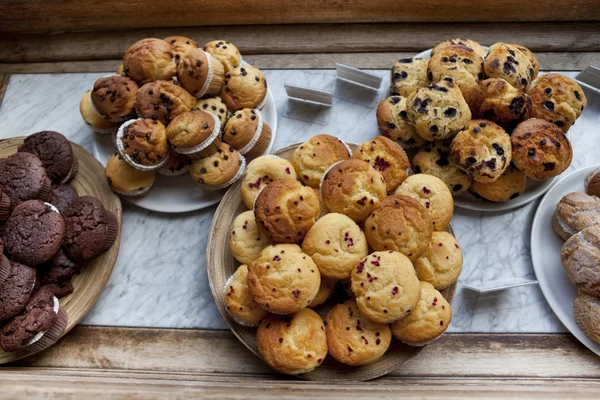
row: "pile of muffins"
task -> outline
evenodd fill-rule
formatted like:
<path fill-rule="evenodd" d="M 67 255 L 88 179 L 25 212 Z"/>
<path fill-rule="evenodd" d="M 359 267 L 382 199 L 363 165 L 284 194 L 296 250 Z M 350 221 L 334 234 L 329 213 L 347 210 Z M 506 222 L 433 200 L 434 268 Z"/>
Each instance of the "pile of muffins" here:
<path fill-rule="evenodd" d="M 68 317 L 65 310 L 61 308 L 59 299 L 73 292 L 71 278 L 80 272 L 86 262 L 100 255 L 114 244 L 118 231 L 117 218 L 103 207 L 100 201 L 93 197 L 86 196 L 80 197 L 72 186 L 67 183 L 77 175 L 78 163 L 70 143 L 62 134 L 51 131 L 43 131 L 27 137 L 16 153 L 0 161 L 0 349 L 8 353 L 24 349 L 35 352 L 40 351 L 55 343 L 65 329 Z"/>
<path fill-rule="evenodd" d="M 96 132 L 102 134 L 113 134 L 117 152 L 107 161 L 106 175 L 111 188 L 120 195 L 128 197 L 142 197 L 150 191 L 158 174 L 169 176 L 188 174 L 205 190 L 218 190 L 226 188 L 242 177 L 246 164 L 245 157 L 254 157 L 264 153 L 270 144 L 272 133 L 260 110 L 266 102 L 267 84 L 264 74 L 257 68 L 243 63 L 237 47 L 230 42 L 219 40 L 212 41 L 201 47 L 193 40 L 179 35 L 163 39 L 149 38 L 138 41 L 128 48 L 116 74 L 98 79 L 80 101 L 80 112 L 85 122 Z"/>
<path fill-rule="evenodd" d="M 405 152 L 395 141 L 379 136 L 360 145 L 354 152 L 336 137 L 321 133 L 295 148 L 291 161 L 273 155 L 261 156 L 249 163 L 241 184 L 241 196 L 248 210 L 236 217 L 230 230 L 229 245 L 232 255 L 242 264 L 227 281 L 223 294 L 226 308 L 232 319 L 243 326 L 257 327 L 257 347 L 265 362 L 277 371 L 287 374 L 302 374 L 319 367 L 328 354 L 338 362 L 351 366 L 369 365 L 382 357 L 395 338 L 409 345 L 422 346 L 441 336 L 451 322 L 451 306 L 439 291 L 452 285 L 458 278 L 462 269 L 463 255 L 457 240 L 447 231 L 454 210 L 453 197 L 445 183 L 434 175 L 418 174 L 408 176 L 409 161 Z"/>
<path fill-rule="evenodd" d="M 553 229 L 565 242 L 561 250 L 561 259 L 563 267 L 570 281 L 577 287 L 578 293 L 573 305 L 574 319 L 581 330 L 593 341 L 600 344 L 600 170 L 595 170 L 586 177 L 585 182 L 586 192 L 575 192 L 567 194 L 559 201 L 552 221 Z"/>
<path fill-rule="evenodd" d="M 412 161 L 413 171 L 437 176 L 445 182 L 455 197 L 469 190 L 474 196 L 493 202 L 504 202 L 519 196 L 525 191 L 526 179 L 540 181 L 560 175 L 572 163 L 573 151 L 566 133 L 585 108 L 587 101 L 582 88 L 571 78 L 555 73 L 538 76 L 539 64 L 533 53 L 522 45 L 498 42 L 489 47 L 489 52 L 473 40 L 457 38 L 440 43 L 432 50 L 430 59 L 404 58 L 397 61 L 391 71 L 390 96 L 379 104 L 376 115 L 380 134 L 392 139 L 405 148 L 419 149 Z"/>

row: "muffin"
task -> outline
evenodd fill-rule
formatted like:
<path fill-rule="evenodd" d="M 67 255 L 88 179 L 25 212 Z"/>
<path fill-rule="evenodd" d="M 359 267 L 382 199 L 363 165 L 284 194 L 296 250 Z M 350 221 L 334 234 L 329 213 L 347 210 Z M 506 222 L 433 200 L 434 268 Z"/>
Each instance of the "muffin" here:
<path fill-rule="evenodd" d="M 574 301 L 573 308 L 574 319 L 578 326 L 584 333 L 589 338 L 600 345 L 600 299 L 596 297 L 580 292 Z"/>
<path fill-rule="evenodd" d="M 343 214 L 329 213 L 318 220 L 308 231 L 302 244 L 302 250 L 311 257 L 319 269 L 322 276 L 334 279 L 342 279 L 349 278 L 355 265 L 368 254 L 368 246 L 365 235 L 357 224 L 351 219 Z"/>
<path fill-rule="evenodd" d="M 478 55 L 483 58 L 488 52 L 477 42 L 473 40 L 465 38 L 454 38 L 440 43 L 433 48 L 431 52 L 432 57 L 438 53 L 441 50 L 449 46 L 456 45 L 460 45 L 465 46 L 473 50 Z"/>
<path fill-rule="evenodd" d="M 161 80 L 169 80 L 176 75 L 176 66 L 173 58 L 173 49 L 170 44 L 163 40 L 154 38 L 147 38 L 139 41 L 130 46 L 125 53 L 123 60 L 123 71 L 125 75 L 141 85 L 154 81 Z"/>
<path fill-rule="evenodd" d="M 413 263 L 419 280 L 427 282 L 431 284 L 438 290 L 442 290 L 450 286 L 456 282 L 462 270 L 463 260 L 463 254 L 459 244 L 455 237 L 451 234 L 447 232 L 433 232 L 431 240 L 425 253 Z"/>
<path fill-rule="evenodd" d="M 321 218 L 325 215 L 331 212 L 327 209 L 322 198 L 321 193 L 319 188 L 312 188 L 312 189 L 317 197 L 318 197 L 320 205 L 320 211 L 319 218 Z"/>
<path fill-rule="evenodd" d="M 497 78 L 490 78 L 480 82 L 481 94 L 481 103 L 479 107 L 478 113 L 481 117 L 494 122 L 508 129 L 514 127 L 514 124 L 520 121 L 523 116 L 528 114 L 531 107 L 531 100 L 528 95 L 515 88 L 503 79 Z"/>
<path fill-rule="evenodd" d="M 430 284 L 426 282 L 420 282 L 420 299 L 411 313 L 405 318 L 395 322 L 390 326 L 393 336 L 397 339 L 406 344 L 414 346 L 423 346 L 430 343 L 441 336 L 447 330 L 452 318 L 452 312 L 451 307 L 447 300 Z"/>
<path fill-rule="evenodd" d="M 140 118 L 148 118 L 154 120 L 158 120 L 166 126 L 177 116 L 192 109 L 195 105 L 196 99 L 183 88 L 169 81 L 155 81 L 147 84 L 141 87 L 136 96 L 135 108 L 137 113 Z"/>
<path fill-rule="evenodd" d="M 279 179 L 288 179 L 297 180 L 296 172 L 293 166 L 289 161 L 274 155 L 264 155 L 256 158 L 249 163 L 243 177 L 241 192 L 244 203 L 248 209 L 253 209 L 255 200 L 259 193 L 270 183 Z"/>
<path fill-rule="evenodd" d="M 238 67 L 241 63 L 241 55 L 237 47 L 231 43 L 227 41 L 219 40 L 214 40 L 204 45 L 203 48 L 204 51 L 209 53 L 223 64 L 224 69 L 226 73 L 230 73 L 234 68 Z"/>
<path fill-rule="evenodd" d="M 197 98 L 201 98 L 205 95 L 214 95 L 218 93 L 223 83 L 224 77 L 224 69 L 222 63 L 208 53 L 200 49 L 196 48 L 188 51 L 183 55 L 177 66 L 177 77 L 180 85 Z"/>
<path fill-rule="evenodd" d="M 189 173 L 190 167 L 192 163 L 192 159 L 186 155 L 175 152 L 171 147 L 169 150 L 169 155 L 167 160 L 163 166 L 157 170 L 157 173 L 164 176 L 178 176 L 183 175 Z"/>
<path fill-rule="evenodd" d="M 552 223 L 554 231 L 565 241 L 575 234 L 588 227 L 600 224 L 600 198 L 588 195 L 583 192 L 574 192 L 563 196 L 557 205 L 553 218 Z"/>
<path fill-rule="evenodd" d="M 443 141 L 431 142 L 413 157 L 412 161 L 413 165 L 412 168 L 415 173 L 420 174 L 420 173 L 432 175 L 438 177 L 447 185 L 453 196 L 457 196 L 468 190 L 471 186 L 472 182 L 472 178 L 460 170 L 452 160 L 451 156 L 450 144 Z"/>
<path fill-rule="evenodd" d="M 431 217 L 427 209 L 417 200 L 411 197 L 403 195 L 393 195 L 386 198 L 374 209 L 365 222 L 365 233 L 368 243 L 373 249 L 378 251 L 391 250 L 399 252 L 408 257 L 411 261 L 415 261 L 425 253 L 432 238 L 433 228 Z"/>
<path fill-rule="evenodd" d="M 8 196 L 10 200 L 10 204 L 12 208 L 27 200 L 35 199 L 39 199 L 43 201 L 49 201 L 51 194 L 51 182 L 48 176 L 45 168 L 41 160 L 33 154 L 24 152 L 18 152 L 0 161 L 0 185 L 2 192 Z"/>
<path fill-rule="evenodd" d="M 410 167 L 410 163 L 406 154 L 400 145 L 383 136 L 377 136 L 371 140 L 364 142 L 355 152 L 352 158 L 368 162 L 373 168 L 381 173 L 385 180 L 386 186 L 386 190 L 390 192 L 400 185 L 407 177 L 407 171 Z"/>
<path fill-rule="evenodd" d="M 326 170 L 332 165 L 339 161 L 351 159 L 351 152 L 345 143 L 333 136 L 325 134 L 320 134 L 312 137 L 307 141 L 303 143 L 294 150 L 291 161 L 301 181 L 308 186 L 315 188 L 319 187 L 322 178 Z"/>
<path fill-rule="evenodd" d="M 124 66 L 122 62 L 117 68 L 116 70 L 116 74 L 120 76 L 126 76 L 125 72 L 124 71 Z"/>
<path fill-rule="evenodd" d="M 18 151 L 33 154 L 38 157 L 45 167 L 48 177 L 52 183 L 67 183 L 75 177 L 78 169 L 78 162 L 72 148 L 71 143 L 67 138 L 58 132 L 50 131 L 42 131 L 28 136 L 24 140 L 23 144 L 19 147 Z"/>
<path fill-rule="evenodd" d="M 228 117 L 228 111 L 225 103 L 220 96 L 216 96 L 205 97 L 196 101 L 195 107 L 203 111 L 211 113 L 217 116 L 221 123 L 221 127 L 225 127 Z"/>
<path fill-rule="evenodd" d="M 243 109 L 233 113 L 225 126 L 222 138 L 223 140 L 237 149 L 240 153 L 249 157 L 253 157 L 261 155 L 265 153 L 271 141 L 272 134 L 269 125 L 265 122 L 262 114 L 259 110 Z"/>
<path fill-rule="evenodd" d="M 58 185 L 53 185 L 49 202 L 58 209 L 61 214 L 65 212 L 75 200 L 79 197 L 77 192 L 71 185 L 67 184 L 60 184 Z"/>
<path fill-rule="evenodd" d="M 325 327 L 329 354 L 336 360 L 341 363 L 352 366 L 358 366 L 370 364 L 382 357 L 389 347 L 392 339 L 390 329 L 388 325 L 374 322 L 361 315 L 355 300 L 347 300 L 346 302 L 336 305 L 327 315 L 325 319 L 326 325 Z"/>
<path fill-rule="evenodd" d="M 379 251 L 371 254 L 356 265 L 351 276 L 353 292 L 356 296 L 356 301 L 361 314 L 371 321 L 382 323 L 392 323 L 409 315 L 419 300 L 420 295 L 419 282 L 411 261 L 404 255 L 398 252 L 390 251 Z"/>
<path fill-rule="evenodd" d="M 165 126 L 159 121 L 155 121 L 148 119 L 136 119 L 124 123 L 119 129 L 117 133 L 116 145 L 119 152 L 124 161 L 134 168 L 143 171 L 152 171 L 161 168 L 168 161 L 169 147 L 167 139 L 167 132 Z"/>
<path fill-rule="evenodd" d="M 315 308 L 321 305 L 327 301 L 331 297 L 335 290 L 337 282 L 338 281 L 334 279 L 326 278 L 322 276 L 321 279 L 321 283 L 317 294 L 308 307 L 311 308 Z"/>
<path fill-rule="evenodd" d="M 391 71 L 390 86 L 390 96 L 398 95 L 407 97 L 418 89 L 427 86 L 427 68 L 428 60 L 419 58 L 403 58 L 396 61 Z"/>
<path fill-rule="evenodd" d="M 600 169 L 596 169 L 587 175 L 584 181 L 585 188 L 587 194 L 593 196 L 600 197 Z"/>
<path fill-rule="evenodd" d="M 249 65 L 236 67 L 226 74 L 224 84 L 221 88 L 220 96 L 225 102 L 229 110 L 234 111 L 240 110 L 246 108 L 254 109 L 263 107 L 266 100 L 267 88 L 267 82 L 265 76 L 258 68 Z"/>
<path fill-rule="evenodd" d="M 99 113 L 93 105 L 91 98 L 91 90 L 84 94 L 80 102 L 80 113 L 85 123 L 95 131 L 100 134 L 112 134 L 116 132 L 119 126 L 119 123 L 107 120 L 101 115 Z"/>
<path fill-rule="evenodd" d="M 471 191 L 477 196 L 489 201 L 496 202 L 502 202 L 514 199 L 523 194 L 525 190 L 526 182 L 526 177 L 524 173 L 511 165 L 504 172 L 496 181 L 486 183 L 474 181 L 471 187 Z"/>
<path fill-rule="evenodd" d="M 515 47 L 528 57 L 532 65 L 534 72 L 533 71 L 533 76 L 531 78 L 532 81 L 536 79 L 538 75 L 539 71 L 539 62 L 531 50 L 524 46 L 519 44 L 513 44 L 511 45 Z"/>
<path fill-rule="evenodd" d="M 256 303 L 248 286 L 248 269 L 247 265 L 241 265 L 227 281 L 224 290 L 224 302 L 228 313 L 232 319 L 240 325 L 253 327 L 258 325 L 268 314 L 265 310 Z"/>
<path fill-rule="evenodd" d="M 317 313 L 309 309 L 304 309 L 295 314 L 283 316 L 270 315 L 261 322 L 257 331 L 256 338 L 258 351 L 265 362 L 272 368 L 281 373 L 295 375 L 309 372 L 321 365 L 328 352 L 327 340 L 322 319 Z"/>
<path fill-rule="evenodd" d="M 259 228 L 256 222 L 253 211 L 249 210 L 242 213 L 236 217 L 231 227 L 231 231 L 229 237 L 229 247 L 234 257 L 242 264 L 249 264 L 256 260 L 263 249 L 272 244 L 267 235 Z"/>
<path fill-rule="evenodd" d="M 306 234 L 315 223 L 320 213 L 319 199 L 311 188 L 301 185 L 298 181 L 290 179 L 279 179 L 266 186 L 259 194 L 255 202 L 254 211 L 257 222 L 267 234 L 274 243 L 301 243 Z"/>
<path fill-rule="evenodd" d="M 244 157 L 240 155 L 238 151 L 226 143 L 222 142 L 216 153 L 208 157 L 193 161 L 190 167 L 190 175 L 203 189 L 212 190 L 220 190 L 230 186 L 242 177 L 246 166 L 246 161 Z"/>
<path fill-rule="evenodd" d="M 178 64 L 187 52 L 199 48 L 198 43 L 192 39 L 182 36 L 170 36 L 163 39 L 169 44 L 173 50 L 175 64 Z"/>
<path fill-rule="evenodd" d="M 90 94 L 93 106 L 103 118 L 113 122 L 120 122 L 133 117 L 135 114 L 135 101 L 137 92 L 139 89 L 138 85 L 132 80 L 126 77 L 117 75 L 113 75 L 97 79 Z"/>
<path fill-rule="evenodd" d="M 38 274 L 40 285 L 42 286 L 55 284 L 59 287 L 67 288 L 69 283 L 73 276 L 79 274 L 83 266 L 83 263 L 75 262 L 69 258 L 61 248 L 49 261 L 38 267 Z M 55 296 L 60 297 L 64 297 L 66 289 L 65 291 L 61 291 L 60 296 L 58 296 L 55 291 Z"/>
<path fill-rule="evenodd" d="M 145 196 L 150 190 L 155 182 L 156 176 L 156 171 L 152 170 L 144 171 L 136 169 L 130 166 L 117 152 L 108 159 L 105 169 L 105 174 L 108 184 L 112 190 L 116 193 L 126 197 L 137 198 Z"/>
<path fill-rule="evenodd" d="M 376 116 L 380 134 L 396 142 L 402 147 L 406 149 L 418 147 L 422 147 L 426 142 L 422 137 L 418 135 L 408 116 L 407 109 L 407 102 L 406 97 L 395 95 L 382 100 L 377 107 Z"/>
<path fill-rule="evenodd" d="M 324 174 L 321 184 L 321 193 L 325 204 L 328 210 L 347 215 L 356 222 L 364 221 L 370 213 L 386 196 L 386 185 L 384 177 L 368 163 L 364 161 L 352 159 L 336 163 Z"/>
<path fill-rule="evenodd" d="M 407 178 L 396 190 L 393 194 L 400 195 L 405 195 L 413 198 L 419 201 L 429 213 L 435 231 L 445 231 L 450 223 L 454 209 L 454 203 L 452 195 L 446 184 L 440 179 L 432 175 L 422 174 L 416 174 Z"/>
<path fill-rule="evenodd" d="M 407 97 L 407 108 L 409 119 L 413 121 L 417 133 L 424 139 L 429 141 L 445 139 L 453 137 L 467 125 L 471 118 L 471 112 L 459 88 L 452 82 L 442 81 L 424 88 L 419 89 Z"/>
<path fill-rule="evenodd" d="M 591 295 L 595 297 L 600 297 L 600 225 L 594 225 L 584 229 L 570 237 L 565 243 L 561 250 L 561 259 L 564 270 L 571 281 L 578 288 L 579 292 Z"/>
<path fill-rule="evenodd" d="M 501 78 L 520 91 L 526 91 L 534 78 L 535 70 L 529 55 L 519 50 L 520 45 L 515 45 L 499 42 L 491 45 L 487 55 L 484 60 L 484 71 L 488 78 Z"/>
<path fill-rule="evenodd" d="M 528 114 L 528 118 L 536 118 L 543 119 L 554 124 L 566 133 L 575 121 L 581 114 L 587 105 L 587 100 L 583 90 L 576 81 L 568 77 L 554 73 L 549 73 L 538 78 L 532 85 L 527 92 L 532 102 L 532 106 Z"/>
<path fill-rule="evenodd" d="M 532 180 L 539 181 L 559 175 L 568 168 L 572 161 L 573 153 L 571 143 L 561 129 L 554 125 L 542 119 L 530 119 L 520 123 L 513 131 L 511 136 L 512 150 L 512 161 L 517 168 L 523 171 L 526 176 Z"/>
<path fill-rule="evenodd" d="M 219 118 L 213 114 L 202 111 L 198 109 L 192 109 L 177 116 L 168 126 L 166 132 L 169 141 L 173 147 L 173 150 L 178 153 L 183 154 L 195 160 L 209 157 L 216 153 L 222 145 L 218 138 L 221 127 Z"/>
<path fill-rule="evenodd" d="M 288 314 L 297 312 L 309 305 L 318 292 L 321 278 L 318 268 L 311 258 L 300 250 L 300 246 L 293 244 L 281 244 L 266 247 L 259 255 L 258 259 L 248 265 L 248 282 L 255 301 L 267 311 L 278 314 Z"/>
<path fill-rule="evenodd" d="M 35 269 L 19 263 L 15 261 L 11 261 L 9 275 L 3 282 L 0 282 L 0 325 L 5 321 L 9 320 L 18 314 L 25 307 L 33 292 L 36 281 L 36 271 Z M 6 257 L 2 257 L 6 260 Z"/>
<path fill-rule="evenodd" d="M 510 164 L 513 148 L 511 144 L 511 138 L 502 127 L 488 120 L 471 120 L 465 130 L 458 134 L 451 144 L 451 155 L 454 162 L 458 168 L 472 177 L 474 181 L 483 182 L 492 182 L 499 178 Z"/>

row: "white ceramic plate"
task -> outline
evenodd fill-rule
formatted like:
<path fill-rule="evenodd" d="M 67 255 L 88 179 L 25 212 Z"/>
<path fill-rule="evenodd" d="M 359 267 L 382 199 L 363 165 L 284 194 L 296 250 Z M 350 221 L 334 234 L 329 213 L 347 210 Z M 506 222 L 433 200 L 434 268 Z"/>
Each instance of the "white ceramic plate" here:
<path fill-rule="evenodd" d="M 129 202 L 143 208 L 154 211 L 169 213 L 187 212 L 202 209 L 220 201 L 226 191 L 206 191 L 199 187 L 188 174 L 173 177 L 163 176 L 158 174 L 154 186 L 146 196 L 138 199 L 122 198 Z M 105 166 L 110 156 L 117 151 L 112 141 L 111 135 L 94 134 L 93 151 L 94 156 Z M 271 142 L 266 152 L 269 153 L 274 142 L 277 128 L 277 112 L 274 98 L 270 90 L 268 90 L 265 105 L 261 111 L 265 122 L 272 128 L 272 135 Z"/>
<path fill-rule="evenodd" d="M 600 167 L 600 165 L 594 165 L 572 172 L 565 176 L 550 189 L 540 203 L 533 221 L 531 236 L 531 253 L 534 270 L 545 298 L 556 315 L 567 329 L 581 342 L 593 352 L 600 356 L 600 345 L 590 340 L 579 328 L 574 320 L 572 305 L 577 293 L 576 287 L 569 280 L 563 269 L 560 256 L 561 249 L 564 242 L 553 230 L 551 221 L 557 205 L 561 198 L 571 192 L 584 190 L 584 179 L 592 171 Z"/>

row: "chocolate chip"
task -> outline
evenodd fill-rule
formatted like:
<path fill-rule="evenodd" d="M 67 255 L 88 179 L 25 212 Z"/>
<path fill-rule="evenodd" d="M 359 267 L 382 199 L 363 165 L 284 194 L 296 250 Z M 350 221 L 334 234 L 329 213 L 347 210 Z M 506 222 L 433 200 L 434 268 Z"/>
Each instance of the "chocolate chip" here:
<path fill-rule="evenodd" d="M 456 115 L 457 110 L 454 108 L 453 107 L 449 107 L 444 111 L 444 115 L 447 117 L 452 117 Z"/>
<path fill-rule="evenodd" d="M 543 163 L 544 169 L 544 171 L 552 171 L 555 167 L 555 163 L 551 162 L 547 162 L 549 163 Z"/>
<path fill-rule="evenodd" d="M 399 59 L 398 62 L 403 63 L 412 63 L 413 61 L 413 59 L 411 58 L 402 58 L 404 59 Z"/>
<path fill-rule="evenodd" d="M 433 126 L 429 126 L 431 127 L 429 128 L 431 132 L 435 132 L 433 133 L 439 132 L 439 129 L 437 125 L 431 125 Z"/>
<path fill-rule="evenodd" d="M 207 129 L 208 128 L 208 124 L 206 123 L 205 122 L 202 126 L 203 129 Z"/>
<path fill-rule="evenodd" d="M 528 157 L 532 158 L 533 157 L 534 157 L 536 153 L 535 149 L 531 148 L 532 149 L 529 149 L 528 153 Z"/>
<path fill-rule="evenodd" d="M 403 110 L 403 111 L 400 112 L 399 115 L 401 118 L 406 120 L 408 117 L 408 116 L 407 112 Z"/>
<path fill-rule="evenodd" d="M 493 143 L 492 146 L 496 151 L 497 154 L 501 156 L 505 154 L 505 152 L 503 148 L 497 143 Z"/>
<path fill-rule="evenodd" d="M 219 161 L 214 161 L 213 165 L 216 167 L 218 167 L 219 163 Z"/>
<path fill-rule="evenodd" d="M 468 159 L 467 157 L 465 161 L 468 167 L 469 166 L 470 166 L 476 163 L 476 158 L 472 157 L 468 157 Z"/>
<path fill-rule="evenodd" d="M 554 109 L 554 103 L 551 101 L 545 101 L 543 104 L 546 109 L 553 111 Z"/>
<path fill-rule="evenodd" d="M 548 95 L 550 95 L 552 93 L 552 89 L 551 88 L 547 88 L 543 91 Z"/>
<path fill-rule="evenodd" d="M 457 192 L 461 190 L 463 186 L 464 185 L 459 184 L 455 184 L 454 186 L 453 184 L 452 190 L 455 192 Z"/>
<path fill-rule="evenodd" d="M 576 90 L 575 89 L 574 94 L 577 100 L 581 101 L 582 99 L 580 93 Z"/>
<path fill-rule="evenodd" d="M 519 97 L 513 98 L 513 99 L 510 104 L 509 107 L 510 112 L 515 115 L 519 115 L 522 114 L 524 105 L 525 105 L 525 99 L 524 95 Z"/>

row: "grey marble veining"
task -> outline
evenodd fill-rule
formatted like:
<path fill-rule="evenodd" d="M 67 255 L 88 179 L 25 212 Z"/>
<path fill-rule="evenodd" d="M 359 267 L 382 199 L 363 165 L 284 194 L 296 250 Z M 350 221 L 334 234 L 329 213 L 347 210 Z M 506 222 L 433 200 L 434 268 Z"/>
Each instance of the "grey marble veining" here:
<path fill-rule="evenodd" d="M 208 230 L 216 207 L 184 214 L 164 214 L 147 211 L 123 202 L 123 231 L 121 249 L 114 271 L 98 302 L 81 323 L 99 325 L 226 329 L 225 325 L 214 304 L 207 279 L 205 255 Z M 564 332 L 564 328 L 553 314 L 536 285 L 513 289 L 489 295 L 475 295 L 461 287 L 466 282 L 473 284 L 512 278 L 535 278 L 529 253 L 529 240 L 531 224 L 538 201 L 516 210 L 505 212 L 485 213 L 456 209 L 452 224 L 465 253 L 464 268 L 453 305 L 454 317 L 450 328 L 451 332 Z M 385 96 L 389 79 L 387 71 L 373 71 L 385 79 L 379 92 L 360 89 L 362 101 L 351 100 L 352 90 L 335 82 L 335 70 L 267 70 L 266 75 L 278 109 L 278 130 L 273 150 L 304 140 L 318 133 L 329 133 L 349 141 L 359 143 L 377 134 L 375 108 L 378 101 Z M 0 119 L 3 123 L 0 133 L 1 138 L 30 134 L 43 129 L 57 130 L 91 151 L 93 135 L 80 118 L 78 107 L 80 98 L 103 73 L 88 74 L 15 75 L 11 77 L 0 111 Z M 287 101 L 283 87 L 284 82 L 328 90 L 335 92 L 334 103 L 330 110 L 318 116 L 319 124 L 307 121 L 302 107 Z M 600 135 L 594 132 L 579 132 L 576 124 L 570 134 L 576 154 L 570 170 L 599 162 L 594 150 L 600 145 Z M 586 118 L 599 118 L 584 114 Z"/>

